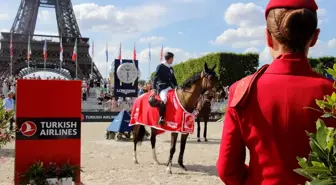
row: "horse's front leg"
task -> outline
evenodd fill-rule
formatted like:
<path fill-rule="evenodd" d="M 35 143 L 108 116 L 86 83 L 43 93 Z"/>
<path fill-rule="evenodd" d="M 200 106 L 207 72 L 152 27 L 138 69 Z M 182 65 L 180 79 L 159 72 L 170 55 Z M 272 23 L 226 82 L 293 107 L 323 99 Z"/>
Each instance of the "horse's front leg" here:
<path fill-rule="evenodd" d="M 178 160 L 178 163 L 182 169 L 183 168 L 186 172 L 187 170 L 183 163 L 183 158 L 186 145 L 187 139 L 189 134 L 182 134 L 181 137 L 180 152 Z"/>
<path fill-rule="evenodd" d="M 204 121 L 204 134 L 203 135 L 205 143 L 206 142 L 208 141 L 207 136 L 207 121 Z"/>
<path fill-rule="evenodd" d="M 166 171 L 171 174 L 172 174 L 171 168 L 172 166 L 172 162 L 173 156 L 176 150 L 176 145 L 178 134 L 179 133 L 172 133 L 171 136 L 171 145 L 169 159 L 168 159 Z"/>
<path fill-rule="evenodd" d="M 200 120 L 201 122 L 200 117 L 197 117 L 196 122 L 197 120 L 197 142 L 201 142 L 200 137 L 200 126 L 201 128 L 200 124 Z"/>
<path fill-rule="evenodd" d="M 151 128 L 151 136 L 150 138 L 152 150 L 152 157 L 153 155 L 154 164 L 158 164 L 157 165 L 159 164 L 156 153 L 155 146 L 156 142 L 157 130 L 155 128 Z"/>
<path fill-rule="evenodd" d="M 138 164 L 137 155 L 137 150 L 136 152 L 137 146 L 137 142 L 140 126 L 141 125 L 135 125 L 133 129 L 133 141 L 134 147 L 133 160 L 135 164 Z"/>

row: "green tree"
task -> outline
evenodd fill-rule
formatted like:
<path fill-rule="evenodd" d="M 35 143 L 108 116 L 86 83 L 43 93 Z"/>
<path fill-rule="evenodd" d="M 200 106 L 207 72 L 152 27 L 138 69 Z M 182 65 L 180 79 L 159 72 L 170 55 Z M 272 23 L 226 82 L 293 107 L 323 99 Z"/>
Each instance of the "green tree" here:
<path fill-rule="evenodd" d="M 259 55 L 252 53 L 245 54 L 225 53 L 211 53 L 199 58 L 191 59 L 173 66 L 178 84 L 182 83 L 190 77 L 198 72 L 202 72 L 205 62 L 211 67 L 216 65 L 215 71 L 218 75 L 220 80 L 220 84 L 230 85 L 240 79 L 255 72 L 259 64 Z M 153 78 L 154 74 L 153 72 L 151 76 Z"/>
<path fill-rule="evenodd" d="M 311 133 L 307 133 L 308 137 L 309 135 L 310 142 L 309 142 L 311 149 L 308 159 L 304 158 L 297 157 L 299 164 L 301 168 L 293 170 L 303 176 L 310 180 L 305 185 L 336 185 L 336 129 L 327 127 L 322 119 L 318 119 L 316 123 L 317 131 L 315 134 Z M 336 94 L 334 91 L 331 95 L 327 95 L 321 100 L 316 100 L 316 103 L 320 109 L 319 111 L 323 113 L 322 117 L 327 118 L 336 119 Z M 325 71 L 336 78 L 336 64 L 334 64 L 333 68 L 329 68 Z M 334 88 L 336 88 L 336 84 L 334 84 Z"/>

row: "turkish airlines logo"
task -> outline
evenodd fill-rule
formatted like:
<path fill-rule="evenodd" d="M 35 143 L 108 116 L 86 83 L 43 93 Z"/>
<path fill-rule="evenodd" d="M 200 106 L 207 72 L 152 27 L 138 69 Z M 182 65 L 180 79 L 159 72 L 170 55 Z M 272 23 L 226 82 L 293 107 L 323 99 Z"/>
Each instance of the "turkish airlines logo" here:
<path fill-rule="evenodd" d="M 194 117 L 190 114 L 188 115 L 186 115 L 185 122 L 185 127 L 190 129 L 193 128 L 194 122 Z"/>
<path fill-rule="evenodd" d="M 30 137 L 34 135 L 37 131 L 37 127 L 35 123 L 30 121 L 25 121 L 27 122 L 24 122 L 21 126 L 20 130 L 23 135 L 27 137 Z"/>

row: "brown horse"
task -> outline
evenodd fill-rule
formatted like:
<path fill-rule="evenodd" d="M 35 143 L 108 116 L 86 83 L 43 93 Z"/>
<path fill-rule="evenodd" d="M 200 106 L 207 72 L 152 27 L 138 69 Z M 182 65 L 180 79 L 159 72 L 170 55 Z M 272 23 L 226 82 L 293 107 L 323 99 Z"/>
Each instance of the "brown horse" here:
<path fill-rule="evenodd" d="M 228 95 L 227 91 L 227 87 L 222 86 L 218 86 L 216 90 L 215 88 L 215 93 L 213 93 L 210 91 L 205 92 L 199 99 L 199 100 L 196 107 L 197 112 L 198 112 L 196 120 L 197 122 L 197 141 L 200 142 L 201 142 L 200 135 L 201 124 L 200 123 L 202 119 L 204 122 L 204 126 L 203 137 L 205 142 L 209 141 L 208 140 L 207 137 L 207 123 L 209 120 L 209 119 L 211 112 L 211 103 L 214 98 L 216 102 L 217 101 L 221 101 L 223 99 L 227 99 L 227 95 Z"/>
<path fill-rule="evenodd" d="M 196 120 L 197 122 L 197 141 L 199 142 L 201 141 L 200 136 L 200 132 L 201 126 L 200 127 L 201 118 L 204 122 L 204 134 L 203 132 L 204 141 L 207 142 L 207 123 L 209 120 L 210 115 L 211 111 L 211 101 L 213 97 L 213 95 L 210 91 L 206 91 L 199 99 L 199 100 L 196 107 L 197 112 L 198 112 Z"/>
<path fill-rule="evenodd" d="M 202 72 L 198 73 L 190 78 L 179 87 L 176 90 L 176 95 L 183 108 L 190 113 L 193 112 L 196 105 L 200 96 L 208 90 L 211 90 L 218 79 L 214 70 L 216 66 L 212 67 L 214 68 L 209 69 L 206 63 L 204 65 L 204 69 Z M 135 163 L 138 163 L 136 149 L 137 143 L 143 141 L 144 136 L 146 132 L 144 125 L 135 124 L 133 129 L 134 139 L 134 154 L 133 159 Z M 169 158 L 167 164 L 167 172 L 172 173 L 171 169 L 172 165 L 172 159 L 176 149 L 176 145 L 178 134 L 179 133 L 173 132 L 171 134 L 171 142 L 170 153 Z M 183 157 L 188 136 L 188 134 L 182 134 L 181 137 L 180 153 L 179 154 L 178 163 L 183 169 L 187 171 L 187 170 L 183 163 Z M 158 130 L 151 126 L 151 138 L 150 138 L 154 163 L 159 164 L 156 154 L 155 147 L 156 141 L 156 137 L 158 133 Z M 133 107 L 133 111 L 135 111 L 135 107 Z M 170 112 L 167 110 L 167 114 Z"/>

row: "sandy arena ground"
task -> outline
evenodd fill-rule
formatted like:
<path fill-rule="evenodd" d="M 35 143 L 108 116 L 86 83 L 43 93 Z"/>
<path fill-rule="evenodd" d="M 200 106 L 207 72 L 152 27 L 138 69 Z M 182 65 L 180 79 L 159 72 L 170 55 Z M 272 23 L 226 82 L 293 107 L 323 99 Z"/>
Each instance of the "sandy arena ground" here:
<path fill-rule="evenodd" d="M 150 143 L 148 140 L 144 142 L 138 148 L 138 159 L 140 164 L 136 165 L 132 161 L 133 149 L 133 143 L 129 141 L 117 141 L 105 139 L 105 131 L 109 123 L 85 123 L 82 128 L 82 166 L 84 171 L 82 174 L 82 182 L 86 185 L 122 185 L 126 184 L 149 185 L 215 185 L 222 184 L 220 180 L 217 176 L 215 165 L 217 159 L 222 125 L 221 123 L 208 123 L 208 136 L 209 142 L 205 142 L 197 143 L 195 133 L 189 137 L 184 157 L 184 162 L 189 171 L 186 172 L 178 168 L 177 161 L 179 149 L 179 142 L 173 161 L 172 175 L 166 173 L 164 165 L 153 165 Z M 12 142 L 5 148 L 0 150 L 0 185 L 12 185 L 14 162 L 14 146 Z M 165 163 L 168 158 L 170 143 L 170 134 L 166 133 L 157 137 L 157 152 L 159 163 Z"/>

